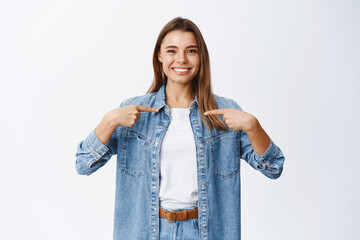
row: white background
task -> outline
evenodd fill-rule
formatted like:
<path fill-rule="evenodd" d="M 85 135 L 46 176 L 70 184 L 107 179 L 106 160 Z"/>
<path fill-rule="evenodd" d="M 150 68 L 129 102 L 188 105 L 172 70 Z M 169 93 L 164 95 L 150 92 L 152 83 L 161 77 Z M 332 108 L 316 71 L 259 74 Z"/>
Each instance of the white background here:
<path fill-rule="evenodd" d="M 105 1 L 83 0 L 40 1 L 0 0 L 0 105 L 1 109 L 0 128 L 0 239 L 112 239 L 115 185 L 115 157 L 101 169 L 90 176 L 79 176 L 75 170 L 75 155 L 77 146 L 100 121 L 105 113 L 117 107 L 124 98 L 145 94 L 153 78 L 152 55 L 157 36 L 163 26 L 174 17 L 180 16 L 191 19 L 201 30 L 210 52 L 213 88 L 216 94 L 236 100 L 244 110 L 256 116 L 267 133 L 282 150 L 286 158 L 282 176 L 274 182 L 242 161 L 242 238 L 246 240 L 360 239 L 360 206 L 359 148 L 360 56 L 360 1 L 334 1 L 302 0 L 272 1 L 262 0 L 240 1 Z"/>

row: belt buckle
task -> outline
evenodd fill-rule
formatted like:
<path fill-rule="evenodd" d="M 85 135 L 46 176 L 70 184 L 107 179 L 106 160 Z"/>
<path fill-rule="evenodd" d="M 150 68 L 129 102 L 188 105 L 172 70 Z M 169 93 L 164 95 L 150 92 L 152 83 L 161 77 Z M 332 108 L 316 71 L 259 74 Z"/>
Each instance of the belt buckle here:
<path fill-rule="evenodd" d="M 176 213 L 174 211 L 170 210 L 166 210 L 164 214 L 165 218 L 170 222 L 174 222 L 176 219 Z M 174 216 L 173 220 L 169 220 L 166 214 L 169 212 L 172 213 L 173 217 Z"/>

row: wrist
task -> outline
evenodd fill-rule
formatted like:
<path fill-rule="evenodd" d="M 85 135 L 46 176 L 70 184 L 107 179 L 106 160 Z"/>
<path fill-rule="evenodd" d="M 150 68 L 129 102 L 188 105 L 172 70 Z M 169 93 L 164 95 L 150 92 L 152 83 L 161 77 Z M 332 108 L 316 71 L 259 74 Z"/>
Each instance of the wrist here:
<path fill-rule="evenodd" d="M 252 115 L 248 121 L 248 122 L 247 126 L 243 129 L 245 132 L 250 132 L 256 130 L 260 124 L 259 123 L 259 122 L 256 117 Z"/>
<path fill-rule="evenodd" d="M 103 119 L 104 122 L 108 128 L 115 128 L 119 125 L 116 122 L 116 120 L 111 113 L 110 111 L 109 113 L 105 114 L 104 118 Z"/>

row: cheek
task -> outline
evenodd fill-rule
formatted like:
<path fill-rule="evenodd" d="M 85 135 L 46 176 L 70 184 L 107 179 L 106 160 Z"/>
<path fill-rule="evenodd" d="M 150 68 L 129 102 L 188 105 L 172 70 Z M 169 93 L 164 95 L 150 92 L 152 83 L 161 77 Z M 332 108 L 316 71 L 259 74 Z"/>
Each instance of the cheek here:
<path fill-rule="evenodd" d="M 193 64 L 197 66 L 198 68 L 200 64 L 200 60 L 199 56 L 195 57 L 193 60 Z"/>
<path fill-rule="evenodd" d="M 169 56 L 165 56 L 163 59 L 165 64 L 166 63 L 168 64 L 171 63 L 173 61 L 173 57 Z"/>
<path fill-rule="evenodd" d="M 163 70 L 164 71 L 168 71 L 169 67 L 169 64 L 165 62 L 164 62 L 162 66 Z"/>
<path fill-rule="evenodd" d="M 195 63 L 195 64 L 197 68 L 197 71 L 199 71 L 200 66 L 200 62 L 198 58 L 196 62 Z"/>
<path fill-rule="evenodd" d="M 164 68 L 169 66 L 171 63 L 171 59 L 168 57 L 164 57 L 163 60 L 163 66 Z"/>

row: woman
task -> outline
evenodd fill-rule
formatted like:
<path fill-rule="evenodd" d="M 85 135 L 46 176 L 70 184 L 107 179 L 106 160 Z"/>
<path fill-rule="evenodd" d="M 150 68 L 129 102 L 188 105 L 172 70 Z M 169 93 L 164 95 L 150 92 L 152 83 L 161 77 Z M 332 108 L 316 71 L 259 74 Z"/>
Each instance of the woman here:
<path fill-rule="evenodd" d="M 78 146 L 76 157 L 76 169 L 79 174 L 90 175 L 105 164 L 113 155 L 117 154 L 116 191 L 114 226 L 114 239 L 240 239 L 240 157 L 269 178 L 276 179 L 282 174 L 284 157 L 281 151 L 264 131 L 256 117 L 242 110 L 235 101 L 213 94 L 211 88 L 209 56 L 205 42 L 200 31 L 192 21 L 178 17 L 165 24 L 158 37 L 153 56 L 154 80 L 147 94 L 127 99 L 117 108 L 107 113 L 98 125 Z"/>

